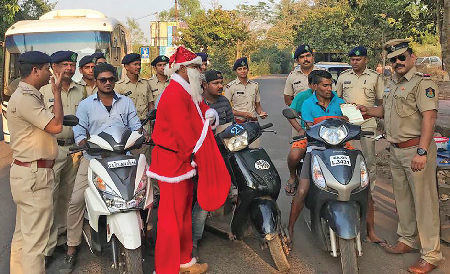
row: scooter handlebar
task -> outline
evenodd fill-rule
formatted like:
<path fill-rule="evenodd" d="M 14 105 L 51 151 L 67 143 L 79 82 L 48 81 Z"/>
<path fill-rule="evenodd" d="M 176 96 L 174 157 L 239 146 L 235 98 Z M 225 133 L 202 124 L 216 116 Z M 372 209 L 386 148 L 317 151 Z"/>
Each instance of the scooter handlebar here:
<path fill-rule="evenodd" d="M 273 123 L 268 123 L 268 124 L 260 126 L 260 129 L 263 130 L 269 128 L 273 126 Z"/>

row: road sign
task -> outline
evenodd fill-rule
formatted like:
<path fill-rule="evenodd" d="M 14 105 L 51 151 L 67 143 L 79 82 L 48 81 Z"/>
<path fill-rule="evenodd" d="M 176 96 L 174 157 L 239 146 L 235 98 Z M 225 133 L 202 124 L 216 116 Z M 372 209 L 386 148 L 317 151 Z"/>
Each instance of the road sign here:
<path fill-rule="evenodd" d="M 142 47 L 140 48 L 141 58 L 141 63 L 150 63 L 150 48 L 148 47 Z"/>

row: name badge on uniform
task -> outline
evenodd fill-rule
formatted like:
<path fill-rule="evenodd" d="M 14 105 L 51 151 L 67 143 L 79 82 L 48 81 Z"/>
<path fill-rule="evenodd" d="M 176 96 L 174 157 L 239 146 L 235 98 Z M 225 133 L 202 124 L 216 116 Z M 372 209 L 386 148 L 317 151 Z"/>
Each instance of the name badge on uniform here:
<path fill-rule="evenodd" d="M 54 102 L 54 98 L 50 98 L 49 101 L 50 102 Z"/>
<path fill-rule="evenodd" d="M 245 93 L 242 91 L 238 91 L 237 94 L 243 95 Z"/>
<path fill-rule="evenodd" d="M 344 84 L 351 84 L 351 81 L 344 81 Z"/>

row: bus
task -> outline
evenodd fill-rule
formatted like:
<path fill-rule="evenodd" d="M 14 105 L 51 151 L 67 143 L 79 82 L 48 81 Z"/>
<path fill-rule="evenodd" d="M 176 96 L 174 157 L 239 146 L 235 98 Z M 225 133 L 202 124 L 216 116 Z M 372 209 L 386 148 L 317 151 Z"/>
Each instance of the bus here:
<path fill-rule="evenodd" d="M 113 18 L 109 18 L 102 13 L 94 10 L 82 9 L 53 10 L 43 15 L 37 20 L 27 20 L 16 22 L 6 31 L 3 46 L 4 53 L 2 86 L 1 91 L 1 101 L 3 128 L 4 140 L 9 143 L 10 139 L 6 118 L 7 107 L 10 96 L 20 80 L 18 58 L 20 54 L 29 51 L 42 51 L 49 55 L 60 50 L 70 50 L 78 53 L 78 60 L 85 56 L 98 52 L 103 52 L 108 62 L 116 67 L 119 77 L 125 73 L 122 68 L 121 61 L 124 56 L 132 51 L 130 35 L 125 25 Z M 77 69 L 73 81 L 80 81 L 82 76 Z"/>

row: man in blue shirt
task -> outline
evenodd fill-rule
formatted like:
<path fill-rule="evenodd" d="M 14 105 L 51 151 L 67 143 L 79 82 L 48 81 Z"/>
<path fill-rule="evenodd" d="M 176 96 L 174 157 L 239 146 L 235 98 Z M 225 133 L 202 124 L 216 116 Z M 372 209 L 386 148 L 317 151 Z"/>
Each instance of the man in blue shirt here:
<path fill-rule="evenodd" d="M 312 77 L 312 88 L 314 91 L 313 95 L 302 104 L 301 111 L 302 119 L 306 121 L 307 125 L 311 126 L 315 123 L 327 118 L 338 118 L 348 120 L 348 118 L 343 115 L 339 105 L 345 103 L 344 99 L 339 98 L 336 93 L 332 91 L 332 76 L 329 72 L 320 70 L 315 73 Z M 291 240 L 293 236 L 294 225 L 304 205 L 304 200 L 309 190 L 310 182 L 309 178 L 310 164 L 310 155 L 308 152 L 305 157 L 299 180 L 299 186 L 291 204 L 291 210 L 289 218 L 288 230 Z"/>
<path fill-rule="evenodd" d="M 141 126 L 134 104 L 128 97 L 117 94 L 114 90 L 116 80 L 117 80 L 115 68 L 111 65 L 106 63 L 98 64 L 94 69 L 94 73 L 95 83 L 98 88 L 98 92 L 88 97 L 79 104 L 76 114 L 79 119 L 79 124 L 73 128 L 75 141 L 78 145 L 84 145 L 89 136 L 98 134 L 110 126 L 126 127 L 133 131 L 138 130 Z M 60 273 L 69 273 L 73 270 L 75 262 L 77 247 L 81 242 L 83 219 L 85 209 L 84 192 L 88 185 L 88 169 L 90 156 L 86 154 L 81 160 L 69 205 L 67 221 L 67 239 L 68 249 L 60 268 Z M 88 134 L 85 129 L 89 130 Z"/>

